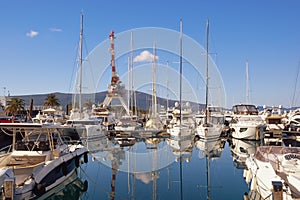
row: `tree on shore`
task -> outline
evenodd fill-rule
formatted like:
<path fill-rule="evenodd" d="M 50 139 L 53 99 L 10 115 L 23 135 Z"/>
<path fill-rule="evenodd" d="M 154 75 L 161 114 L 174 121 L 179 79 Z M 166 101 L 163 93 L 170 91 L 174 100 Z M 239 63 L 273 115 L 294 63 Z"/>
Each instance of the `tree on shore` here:
<path fill-rule="evenodd" d="M 30 103 L 29 112 L 29 116 L 32 117 L 33 113 L 33 99 L 30 99 Z"/>
<path fill-rule="evenodd" d="M 23 99 L 17 98 L 11 98 L 11 99 L 7 101 L 7 105 L 5 111 L 6 111 L 6 115 L 12 114 L 11 115 L 15 116 L 21 111 L 25 109 L 25 101 Z"/>
<path fill-rule="evenodd" d="M 44 102 L 44 106 L 52 106 L 50 107 L 55 106 L 60 106 L 59 100 L 57 98 L 55 94 L 48 94 Z"/>

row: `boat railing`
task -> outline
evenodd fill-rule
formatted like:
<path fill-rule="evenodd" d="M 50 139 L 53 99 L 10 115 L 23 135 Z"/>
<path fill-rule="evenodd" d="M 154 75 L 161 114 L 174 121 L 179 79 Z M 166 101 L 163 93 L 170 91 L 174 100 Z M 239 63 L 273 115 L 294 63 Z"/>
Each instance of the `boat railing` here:
<path fill-rule="evenodd" d="M 74 140 L 69 136 L 61 136 L 61 138 L 64 144 L 68 144 L 66 145 L 73 144 L 71 145 L 75 144 L 79 144 L 83 143 L 79 140 Z"/>
<path fill-rule="evenodd" d="M 6 163 L 7 157 L 12 151 L 12 145 L 7 145 L 9 146 L 6 146 L 0 149 L 0 166 L 3 166 L 3 163 Z"/>
<path fill-rule="evenodd" d="M 12 151 L 12 145 L 7 145 L 9 146 L 6 146 L 0 149 L 0 158 L 1 156 L 2 155 L 8 153 Z"/>
<path fill-rule="evenodd" d="M 15 145 L 15 149 L 17 150 L 28 151 L 49 151 L 50 149 L 50 144 L 48 140 L 43 140 L 35 142 L 33 141 L 17 141 Z"/>

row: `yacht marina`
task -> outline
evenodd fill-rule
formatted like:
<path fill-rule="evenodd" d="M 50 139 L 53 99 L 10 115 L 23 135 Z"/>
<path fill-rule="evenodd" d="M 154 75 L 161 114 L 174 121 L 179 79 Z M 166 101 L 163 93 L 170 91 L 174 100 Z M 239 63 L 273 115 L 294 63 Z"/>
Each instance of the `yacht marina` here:
<path fill-rule="evenodd" d="M 101 102 L 96 102 L 96 93 L 84 91 L 85 85 L 83 76 L 84 62 L 82 55 L 83 15 L 81 15 L 79 51 L 79 70 L 71 107 L 64 110 L 67 114 L 58 114 L 52 105 L 42 109 L 34 116 L 31 104 L 24 118 L 16 118 L 18 112 L 9 107 L 15 97 L 8 97 L 4 115 L 0 120 L 0 137 L 1 141 L 0 158 L 0 195 L 2 199 L 150 199 L 236 199 L 253 200 L 262 199 L 291 200 L 300 198 L 300 109 L 253 105 L 249 102 L 236 104 L 229 108 L 224 105 L 224 87 L 217 84 L 222 82 L 218 73 L 212 73 L 215 69 L 215 63 L 209 55 L 209 19 L 206 24 L 206 42 L 205 59 L 193 64 L 197 67 L 205 66 L 205 92 L 189 92 L 187 85 L 193 89 L 190 83 L 184 84 L 190 77 L 184 77 L 183 42 L 189 43 L 187 36 L 183 41 L 182 22 L 180 20 L 180 32 L 174 35 L 179 37 L 178 46 L 179 55 L 178 72 L 172 79 L 177 89 L 173 90 L 175 98 L 168 98 L 168 79 L 166 83 L 166 91 L 163 97 L 158 97 L 158 76 L 163 74 L 165 79 L 168 75 L 162 73 L 157 73 L 159 55 L 157 51 L 159 43 L 153 40 L 153 50 L 148 45 L 146 49 L 153 52 L 147 67 L 151 69 L 150 79 L 141 84 L 151 83 L 149 99 L 143 101 L 145 109 L 138 105 L 137 94 L 138 88 L 135 84 L 134 64 L 133 33 L 119 34 L 120 38 L 125 37 L 128 43 L 126 51 L 128 70 L 121 77 L 117 72 L 117 53 L 122 54 L 116 47 L 119 43 L 114 31 L 110 32 L 104 47 L 109 47 L 109 64 L 106 70 L 111 74 L 105 76 L 107 87 L 105 95 Z M 205 103 L 200 102 L 197 96 L 205 97 Z M 193 59 L 184 61 L 193 63 Z M 92 52 L 87 58 L 93 57 Z M 140 97 L 146 93 L 140 92 Z M 124 80 L 128 81 L 125 86 Z"/>
<path fill-rule="evenodd" d="M 295 199 L 299 198 L 299 175 L 300 149 L 299 131 L 290 127 L 297 127 L 297 124 L 285 124 L 281 131 L 276 130 L 271 134 L 266 122 L 264 124 L 263 136 L 249 139 L 247 133 L 244 138 L 236 137 L 231 130 L 236 121 L 224 123 L 224 127 L 217 137 L 202 138 L 198 135 L 196 126 L 190 126 L 188 121 L 176 124 L 169 123 L 164 129 L 147 129 L 142 122 L 140 127 L 133 129 L 117 129 L 109 130 L 103 124 L 97 125 L 81 125 L 84 127 L 97 126 L 101 129 L 87 129 L 83 132 L 75 131 L 78 135 L 77 139 L 68 139 L 64 134 L 64 129 L 69 129 L 69 126 L 51 124 L 47 123 L 0 123 L 1 133 L 11 137 L 11 146 L 2 148 L 1 159 L 1 171 L 2 197 L 10 198 L 10 194 L 18 199 L 42 197 L 53 198 L 59 194 L 66 199 L 75 195 L 81 199 L 141 199 L 163 199 L 172 197 L 174 199 L 223 199 L 260 199 Z M 264 112 L 257 112 L 252 105 L 240 105 L 250 109 L 244 111 L 252 111 L 248 115 L 248 120 L 251 120 L 251 114 L 262 117 Z M 46 170 L 52 177 L 55 173 L 58 178 L 50 179 L 41 177 L 47 177 Z M 71 194 L 64 191 L 75 187 L 77 192 Z M 247 129 L 248 121 L 239 130 Z M 240 113 L 232 113 L 232 120 L 236 120 L 235 115 Z M 177 118 L 177 112 L 174 108 L 174 117 Z M 269 169 L 274 171 L 267 172 L 263 169 Z M 189 115 L 195 121 L 195 115 Z M 74 126 L 74 130 L 83 128 Z M 253 131 L 254 136 L 259 132 Z M 209 136 L 212 129 L 208 129 Z M 290 121 L 287 117 L 284 121 Z M 250 130 L 253 124 L 249 124 Z M 277 127 L 281 127 L 279 122 Z"/>

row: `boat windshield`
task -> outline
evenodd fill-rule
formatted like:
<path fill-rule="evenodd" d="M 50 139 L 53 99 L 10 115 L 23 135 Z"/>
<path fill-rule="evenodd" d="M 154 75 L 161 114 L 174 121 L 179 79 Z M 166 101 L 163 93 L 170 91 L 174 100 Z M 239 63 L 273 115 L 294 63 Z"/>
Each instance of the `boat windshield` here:
<path fill-rule="evenodd" d="M 237 105 L 233 107 L 233 110 L 234 114 L 252 115 L 258 115 L 258 109 L 253 105 Z"/>

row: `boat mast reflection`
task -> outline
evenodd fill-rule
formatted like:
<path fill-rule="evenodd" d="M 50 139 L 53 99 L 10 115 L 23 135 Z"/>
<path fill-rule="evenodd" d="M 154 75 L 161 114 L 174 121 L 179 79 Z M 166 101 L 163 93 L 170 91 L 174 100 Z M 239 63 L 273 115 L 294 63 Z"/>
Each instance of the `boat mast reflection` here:
<path fill-rule="evenodd" d="M 226 140 L 222 138 L 210 139 L 211 140 L 199 139 L 197 136 L 195 139 L 195 146 L 198 151 L 199 151 L 198 154 L 199 159 L 203 159 L 205 156 L 206 170 L 206 186 L 205 186 L 207 190 L 207 199 L 210 200 L 211 198 L 211 187 L 210 168 L 210 161 L 213 160 L 220 158 L 226 142 Z"/>

